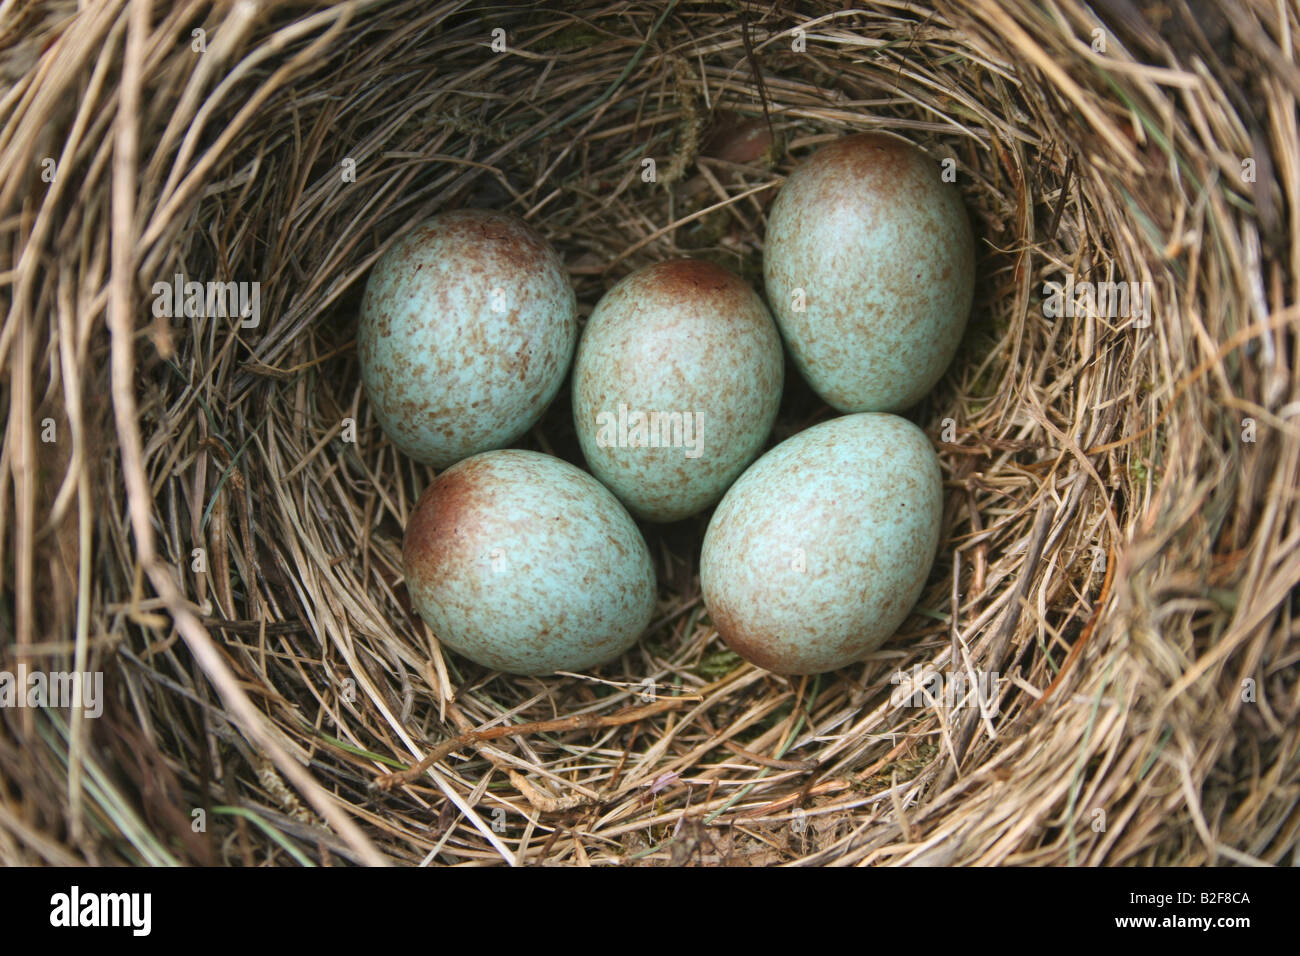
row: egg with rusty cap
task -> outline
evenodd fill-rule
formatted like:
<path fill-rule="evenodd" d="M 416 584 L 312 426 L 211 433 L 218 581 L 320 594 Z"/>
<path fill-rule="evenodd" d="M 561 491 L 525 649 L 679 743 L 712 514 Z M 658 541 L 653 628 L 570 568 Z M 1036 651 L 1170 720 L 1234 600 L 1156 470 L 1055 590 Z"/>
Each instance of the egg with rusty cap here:
<path fill-rule="evenodd" d="M 702 260 L 681 259 L 651 265 L 624 278 L 601 299 L 582 333 L 574 365 L 573 402 L 576 431 L 589 468 L 637 517 L 662 522 L 683 519 L 712 505 L 761 450 L 769 434 L 780 403 L 784 370 L 780 336 L 762 299 L 747 283 L 723 267 Z"/>
<path fill-rule="evenodd" d="M 720 637 L 743 658 L 780 675 L 812 674 L 837 669 L 861 659 L 895 633 L 921 595 L 938 546 L 943 501 L 939 461 L 927 436 L 911 422 L 888 413 L 857 413 L 819 424 L 794 435 L 761 457 L 731 487 L 713 514 L 704 539 L 700 568 L 703 599 Z"/>
<path fill-rule="evenodd" d="M 544 675 L 559 671 L 582 671 L 615 658 L 632 646 L 648 625 L 655 606 L 656 580 L 648 548 L 632 518 L 608 489 L 576 466 L 542 453 L 511 449 L 486 452 L 467 458 L 438 475 L 420 497 L 408 521 L 403 546 L 404 571 L 413 606 L 443 644 L 486 667 L 515 674 Z"/>
<path fill-rule="evenodd" d="M 941 164 L 904 139 L 881 133 L 852 135 L 828 144 L 795 169 L 780 189 L 769 215 L 763 259 L 766 293 L 796 367 L 820 397 L 839 411 L 897 411 L 915 404 L 938 382 L 956 354 L 972 305 L 974 282 L 974 242 L 969 220 L 956 185 L 943 181 Z"/>
<path fill-rule="evenodd" d="M 558 256 L 542 236 L 516 216 L 480 210 L 461 210 L 439 214 L 396 242 L 375 265 L 364 292 L 357 341 L 358 358 L 366 394 L 380 426 L 399 449 L 416 460 L 442 468 L 475 453 L 509 445 L 535 424 L 557 393 L 567 373 L 577 338 L 577 310 L 574 292 Z"/>

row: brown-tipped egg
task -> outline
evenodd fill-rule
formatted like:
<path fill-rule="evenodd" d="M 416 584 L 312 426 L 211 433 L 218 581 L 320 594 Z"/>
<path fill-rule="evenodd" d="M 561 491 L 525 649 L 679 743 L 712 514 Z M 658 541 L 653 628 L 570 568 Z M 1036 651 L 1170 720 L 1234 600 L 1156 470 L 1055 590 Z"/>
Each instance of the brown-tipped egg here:
<path fill-rule="evenodd" d="M 477 454 L 440 473 L 423 493 L 408 521 L 403 548 L 403 564 L 412 604 L 443 644 L 485 666 L 515 674 L 537 675 L 589 669 L 626 651 L 647 627 L 655 606 L 656 580 L 648 549 L 635 523 L 614 496 L 589 474 L 562 460 L 536 452 L 510 449 Z"/>
<path fill-rule="evenodd" d="M 776 326 L 758 294 L 734 273 L 704 260 L 681 259 L 651 265 L 622 279 L 600 300 L 583 333 L 574 363 L 573 402 L 576 429 L 589 469 L 639 517 L 660 522 L 682 519 L 713 505 L 764 446 L 780 403 L 783 381 L 783 355 Z"/>
<path fill-rule="evenodd" d="M 481 210 L 458 210 L 437 215 L 394 244 L 375 266 L 365 288 L 356 348 L 367 398 L 381 427 L 399 449 L 417 460 L 443 468 L 470 455 L 512 443 L 534 425 L 559 390 L 570 365 L 577 334 L 576 298 L 557 254 L 540 234 L 516 216 Z"/>
<path fill-rule="evenodd" d="M 773 203 L 765 235 L 764 270 L 767 296 L 797 368 L 820 397 L 840 411 L 899 411 L 917 402 L 936 384 L 955 356 L 971 309 L 974 284 L 974 240 L 957 185 L 944 181 L 942 165 L 906 140 L 879 132 L 847 136 L 823 147 L 793 171 Z"/>

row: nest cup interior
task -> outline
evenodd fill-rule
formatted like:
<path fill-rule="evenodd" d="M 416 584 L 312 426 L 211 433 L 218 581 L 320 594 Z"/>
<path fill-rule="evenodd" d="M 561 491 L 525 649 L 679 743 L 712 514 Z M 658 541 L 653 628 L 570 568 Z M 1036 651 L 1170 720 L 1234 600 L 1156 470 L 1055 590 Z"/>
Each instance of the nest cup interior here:
<path fill-rule="evenodd" d="M 66 764 L 27 758 L 18 789 L 51 793 L 37 826 L 64 833 L 70 855 L 105 861 L 651 863 L 1186 863 L 1284 859 L 1297 842 L 1293 562 L 1271 560 L 1294 512 L 1296 439 L 1276 412 L 1297 394 L 1286 305 L 1297 266 L 1282 195 L 1297 184 L 1296 157 L 1258 103 L 1293 103 L 1294 87 L 1238 68 L 1217 7 L 1201 30 L 1098 15 L 1082 5 L 971 4 L 926 11 L 888 3 L 777 12 L 769 5 L 642 4 L 488 11 L 421 3 L 158 9 L 150 23 L 79 13 L 76 36 L 129 54 L 105 59 L 131 123 L 60 98 L 46 133 L 16 140 L 31 154 L 61 156 L 70 185 L 41 184 L 42 281 L 15 291 L 16 309 L 56 317 L 4 345 L 31 364 L 27 411 L 77 428 L 81 444 L 36 451 L 48 473 L 92 475 L 77 494 L 17 488 L 59 533 L 34 541 L 27 588 L 48 582 L 48 606 L 15 596 L 18 645 L 42 633 L 92 638 L 78 659 L 105 672 L 105 714 L 79 728 L 9 712 L 6 749 L 64 750 L 111 772 L 116 791 L 71 799 Z M 934 440 L 947 499 L 941 545 L 924 594 L 899 633 L 861 664 L 816 677 L 781 679 L 745 663 L 720 642 L 700 599 L 697 557 L 708 515 L 643 530 L 656 562 L 661 598 L 652 626 L 631 652 L 590 674 L 534 679 L 495 674 L 443 650 L 411 609 L 400 570 L 403 526 L 433 471 L 396 452 L 372 418 L 352 348 L 365 276 L 393 240 L 435 212 L 473 206 L 517 213 L 552 241 L 570 271 L 583 317 L 619 277 L 666 257 L 701 256 L 734 270 L 760 290 L 765 214 L 784 176 L 825 141 L 865 129 L 902 134 L 950 171 L 969 211 L 977 243 L 976 302 L 956 362 L 910 417 Z M 178 274 L 187 281 L 256 283 L 252 317 L 167 316 L 159 298 Z M 1049 315 L 1045 283 L 1137 283 L 1127 314 Z M 566 387 L 520 445 L 581 464 Z M 787 363 L 787 389 L 770 445 L 833 415 Z M 137 143 L 134 190 L 113 206 L 110 188 L 124 124 Z M 78 588 L 78 541 L 94 540 L 89 589 Z M 76 89 L 82 104 L 100 98 L 92 58 Z M 433 767 L 374 785 L 442 745 Z M 122 388 L 134 395 L 136 446 L 122 417 Z M 208 830 L 192 832 L 192 809 L 209 808 Z M 1274 492 L 1272 524 L 1256 523 L 1270 487 Z M 1277 32 L 1251 13 L 1266 45 Z"/>

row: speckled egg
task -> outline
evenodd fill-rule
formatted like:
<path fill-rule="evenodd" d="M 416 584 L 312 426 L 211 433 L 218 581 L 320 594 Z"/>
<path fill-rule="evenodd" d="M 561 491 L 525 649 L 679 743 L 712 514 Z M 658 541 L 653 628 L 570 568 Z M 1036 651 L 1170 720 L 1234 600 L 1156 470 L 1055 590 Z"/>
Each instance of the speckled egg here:
<path fill-rule="evenodd" d="M 404 533 L 403 564 L 413 606 L 443 644 L 484 666 L 514 674 L 545 675 L 559 670 L 582 671 L 614 658 L 632 646 L 648 625 L 656 602 L 656 579 L 647 547 L 631 516 L 605 487 L 579 468 L 551 456 L 524 450 L 499 450 L 471 456 L 438 475 L 418 500 Z"/>
<path fill-rule="evenodd" d="M 780 338 L 770 314 L 755 291 L 729 270 L 704 260 L 683 259 L 654 264 L 625 277 L 600 300 L 583 332 L 574 365 L 573 402 L 577 434 L 589 467 L 638 517 L 661 522 L 683 519 L 715 503 L 764 446 L 780 403 L 784 370 Z"/>
<path fill-rule="evenodd" d="M 462 210 L 439 214 L 394 244 L 376 265 L 365 288 L 357 340 L 358 357 L 366 395 L 383 430 L 398 448 L 416 460 L 441 468 L 477 452 L 499 448 L 516 440 L 536 423 L 561 386 L 571 361 L 577 335 L 576 297 L 557 254 L 533 228 L 511 215 L 479 210 Z"/>
<path fill-rule="evenodd" d="M 896 631 L 920 596 L 938 546 L 943 501 L 939 461 L 926 435 L 908 420 L 886 413 L 859 413 L 828 421 L 796 434 L 764 455 L 735 482 L 713 514 L 704 539 L 700 568 L 703 598 L 719 636 L 735 651 L 753 663 L 779 674 L 812 674 L 844 667 L 875 649 Z"/>
<path fill-rule="evenodd" d="M 880 132 L 849 136 L 825 146 L 792 172 L 772 205 L 765 238 L 764 273 L 767 296 L 797 368 L 821 398 L 840 411 L 897 411 L 915 404 L 935 385 L 955 356 L 971 309 L 974 280 L 974 242 L 969 221 L 956 184 L 943 182 L 941 164 L 904 140 Z"/>

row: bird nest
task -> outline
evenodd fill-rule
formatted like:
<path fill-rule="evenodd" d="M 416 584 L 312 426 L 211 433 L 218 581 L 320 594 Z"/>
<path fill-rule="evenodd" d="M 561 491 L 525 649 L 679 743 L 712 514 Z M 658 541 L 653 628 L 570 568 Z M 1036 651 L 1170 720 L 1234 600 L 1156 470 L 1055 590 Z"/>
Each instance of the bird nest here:
<path fill-rule="evenodd" d="M 0 673 L 87 676 L 69 701 L 0 707 L 0 860 L 6 863 L 457 864 L 1213 864 L 1293 861 L 1300 843 L 1298 629 L 1300 430 L 1298 198 L 1296 4 L 1107 2 L 915 4 L 622 3 L 473 9 L 462 3 L 54 2 L 25 8 L 0 30 L 3 465 L 0 486 Z M 936 443 L 945 481 L 942 545 L 921 601 L 898 635 L 860 664 L 815 677 L 779 678 L 744 662 L 722 644 L 699 597 L 698 554 L 707 516 L 644 530 L 658 569 L 655 621 L 631 652 L 592 673 L 526 679 L 488 671 L 444 650 L 409 605 L 400 558 L 403 527 L 433 472 L 398 453 L 380 431 L 361 387 L 353 339 L 367 270 L 402 233 L 437 211 L 476 206 L 517 213 L 550 238 L 570 271 L 583 317 L 616 279 L 645 264 L 685 254 L 720 262 L 760 286 L 765 214 L 783 178 L 822 143 L 865 129 L 893 131 L 921 145 L 961 189 L 978 240 L 975 308 L 957 360 L 931 396 L 907 413 Z M 565 392 L 521 444 L 581 463 Z M 834 414 L 790 371 L 773 443 Z"/>

